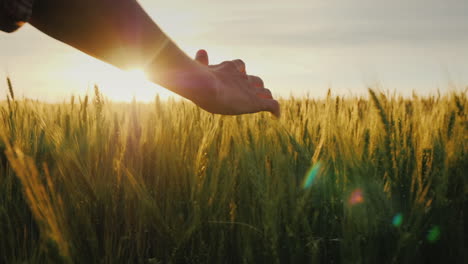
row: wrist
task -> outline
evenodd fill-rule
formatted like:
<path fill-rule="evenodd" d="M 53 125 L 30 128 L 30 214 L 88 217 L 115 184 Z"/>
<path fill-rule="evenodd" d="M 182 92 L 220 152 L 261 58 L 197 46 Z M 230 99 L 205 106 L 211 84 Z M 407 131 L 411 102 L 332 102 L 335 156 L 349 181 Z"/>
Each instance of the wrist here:
<path fill-rule="evenodd" d="M 192 101 L 198 105 L 203 105 L 206 100 L 214 94 L 216 79 L 213 73 L 206 66 L 202 65 L 189 57 L 174 44 L 171 42 L 163 50 L 159 51 L 160 55 L 155 57 L 151 63 L 146 67 L 145 71 L 151 81 L 168 89 Z"/>

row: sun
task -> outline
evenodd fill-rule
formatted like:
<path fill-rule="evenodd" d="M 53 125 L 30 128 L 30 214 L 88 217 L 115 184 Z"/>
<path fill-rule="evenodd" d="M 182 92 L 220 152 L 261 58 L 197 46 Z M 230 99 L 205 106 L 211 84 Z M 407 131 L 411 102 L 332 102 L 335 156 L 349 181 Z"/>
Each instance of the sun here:
<path fill-rule="evenodd" d="M 109 69 L 105 71 L 99 71 L 98 78 L 96 81 L 102 93 L 110 100 L 120 102 L 129 102 L 133 100 L 144 102 L 152 102 L 158 94 L 162 100 L 174 94 L 165 89 L 164 88 L 149 81 L 147 75 L 144 70 L 137 68 L 126 71 L 115 69 Z"/>
<path fill-rule="evenodd" d="M 126 72 L 128 76 L 127 78 L 131 79 L 138 82 L 144 80 L 146 81 L 147 80 L 147 76 L 145 72 L 141 69 L 133 69 L 127 72 Z"/>

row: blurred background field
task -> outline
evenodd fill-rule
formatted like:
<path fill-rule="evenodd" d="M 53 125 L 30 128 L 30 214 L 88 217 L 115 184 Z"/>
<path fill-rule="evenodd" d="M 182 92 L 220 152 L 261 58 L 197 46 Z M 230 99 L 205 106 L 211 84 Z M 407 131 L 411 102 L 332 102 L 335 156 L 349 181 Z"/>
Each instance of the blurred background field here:
<path fill-rule="evenodd" d="M 75 98 L 60 104 L 47 104 L 36 101 L 16 98 L 11 83 L 8 100 L 0 104 L 0 262 L 5 263 L 466 263 L 468 257 L 467 214 L 468 128 L 466 91 L 431 96 L 406 98 L 371 90 L 366 98 L 333 96 L 330 91 L 325 99 L 293 98 L 282 101 L 282 117 L 277 121 L 265 113 L 238 117 L 213 115 L 197 108 L 190 102 L 162 101 L 157 98 L 153 103 L 115 103 L 106 101 L 96 87 L 94 96 Z"/>

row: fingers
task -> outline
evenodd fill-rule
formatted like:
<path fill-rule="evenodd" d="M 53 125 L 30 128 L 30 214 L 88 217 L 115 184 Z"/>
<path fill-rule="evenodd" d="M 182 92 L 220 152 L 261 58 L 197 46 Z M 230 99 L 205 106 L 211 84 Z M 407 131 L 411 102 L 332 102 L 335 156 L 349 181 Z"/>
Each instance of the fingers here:
<path fill-rule="evenodd" d="M 265 89 L 260 89 L 256 92 L 256 96 L 260 98 L 267 99 L 273 99 L 273 97 L 270 91 L 271 90 Z"/>
<path fill-rule="evenodd" d="M 236 68 L 235 69 L 240 72 L 245 74 L 246 72 L 246 68 L 245 64 L 242 60 L 238 59 L 236 59 L 236 60 L 224 62 L 225 68 L 232 69 Z M 197 51 L 195 58 L 196 61 L 206 66 L 210 65 L 209 64 L 209 59 L 206 50 L 202 49 L 201 49 Z"/>
<path fill-rule="evenodd" d="M 209 64 L 209 60 L 208 55 L 206 51 L 202 49 L 200 49 L 196 54 L 195 60 L 203 65 L 208 66 Z"/>
<path fill-rule="evenodd" d="M 264 83 L 262 79 L 257 76 L 252 75 L 248 75 L 248 79 L 250 84 L 255 88 L 264 88 Z"/>
<path fill-rule="evenodd" d="M 230 76 L 234 78 L 240 78 L 248 81 L 248 77 L 247 74 L 240 72 L 238 67 L 236 63 L 233 61 L 225 61 L 220 64 L 214 67 L 219 71 L 229 75 Z"/>
<path fill-rule="evenodd" d="M 239 59 L 237 59 L 232 61 L 235 65 L 238 71 L 242 73 L 246 74 L 246 67 L 245 63 L 241 60 Z"/>
<path fill-rule="evenodd" d="M 273 99 L 271 92 L 268 89 L 264 88 L 264 83 L 262 79 L 258 77 L 253 75 L 249 75 L 248 78 L 250 84 L 255 90 L 256 96 L 260 98 L 267 99 Z"/>
<path fill-rule="evenodd" d="M 273 114 L 275 117 L 280 118 L 280 106 L 278 102 L 278 101 L 271 99 L 265 99 L 259 98 L 259 102 L 258 103 L 259 107 L 258 111 L 267 111 Z"/>
<path fill-rule="evenodd" d="M 275 116 L 278 118 L 280 117 L 280 108 L 279 103 L 275 100 L 273 98 L 271 91 L 268 89 L 264 88 L 264 84 L 262 79 L 256 76 L 250 75 L 249 74 L 248 78 L 250 85 L 254 88 L 254 92 L 257 99 L 257 104 L 259 107 L 258 111 L 266 111 L 270 112 Z"/>
<path fill-rule="evenodd" d="M 231 73 L 236 72 L 246 75 L 246 68 L 245 64 L 242 60 L 238 59 L 237 60 L 227 61 L 222 62 L 219 66 L 226 72 L 230 72 Z"/>

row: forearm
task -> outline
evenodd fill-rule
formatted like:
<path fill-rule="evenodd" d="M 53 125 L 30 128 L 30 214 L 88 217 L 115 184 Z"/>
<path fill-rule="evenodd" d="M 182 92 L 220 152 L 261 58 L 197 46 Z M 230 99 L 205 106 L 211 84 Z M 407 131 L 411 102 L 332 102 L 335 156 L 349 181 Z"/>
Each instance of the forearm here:
<path fill-rule="evenodd" d="M 176 68 L 193 66 L 194 62 L 179 49 L 152 20 L 135 0 L 36 0 L 30 22 L 35 27 L 52 37 L 76 48 L 92 56 L 122 69 L 145 68 L 149 65 L 158 69 L 169 70 Z M 155 81 L 159 79 L 152 77 Z"/>
<path fill-rule="evenodd" d="M 145 70 L 150 80 L 194 102 L 203 109 L 213 113 L 233 115 L 265 111 L 269 111 L 279 117 L 280 110 L 278 102 L 273 99 L 270 91 L 264 88 L 263 81 L 258 77 L 245 74 L 245 63 L 241 60 L 227 61 L 217 65 L 210 65 L 206 52 L 201 50 L 197 53 L 196 61 L 191 59 L 172 42 L 152 20 L 135 0 L 35 0 L 30 23 L 35 27 L 52 37 L 76 48 L 94 57 L 123 69 L 141 68 Z"/>

